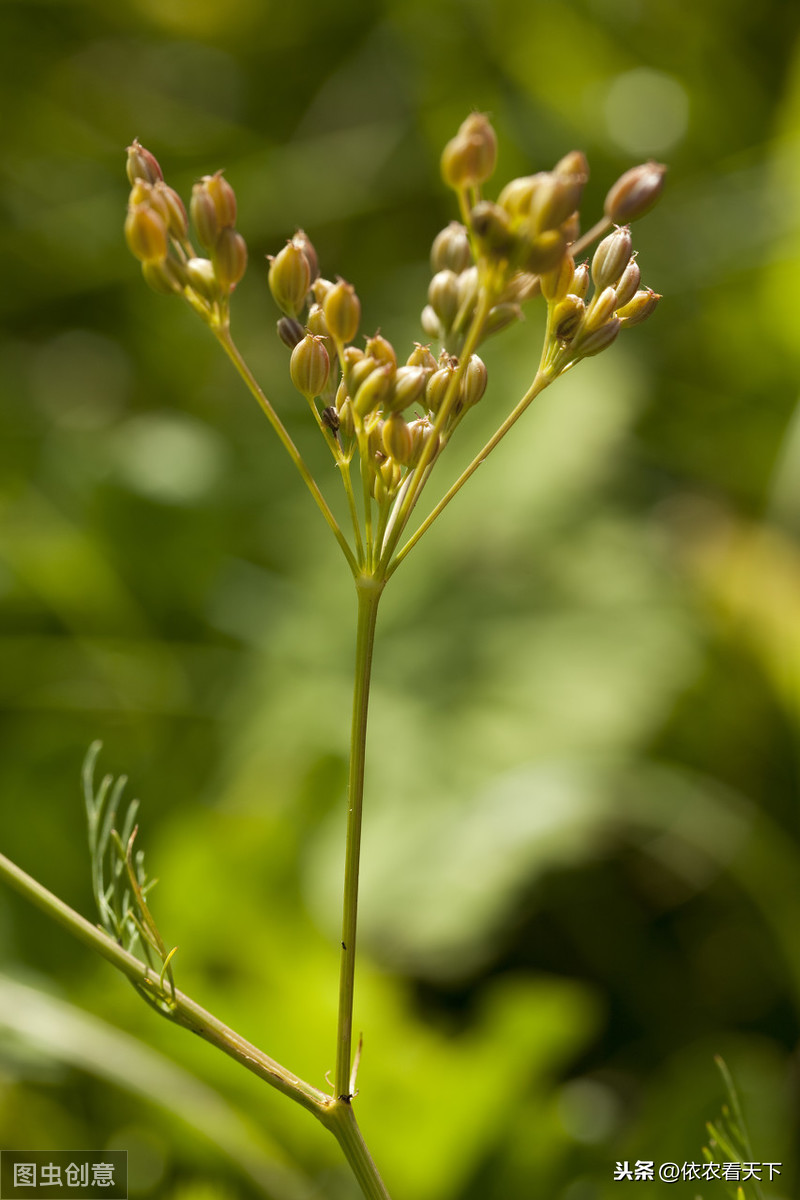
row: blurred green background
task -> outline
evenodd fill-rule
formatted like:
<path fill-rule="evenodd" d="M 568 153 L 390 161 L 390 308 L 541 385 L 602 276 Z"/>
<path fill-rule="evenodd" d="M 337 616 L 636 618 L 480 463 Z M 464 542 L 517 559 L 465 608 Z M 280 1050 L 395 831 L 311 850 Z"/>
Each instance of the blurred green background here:
<path fill-rule="evenodd" d="M 354 606 L 341 556 L 268 427 L 207 332 L 185 306 L 150 293 L 122 242 L 125 145 L 139 136 L 185 196 L 197 176 L 223 166 L 235 188 L 252 264 L 234 299 L 234 332 L 329 495 L 339 484 L 288 379 L 263 262 L 300 225 L 315 241 L 324 272 L 356 283 L 368 331 L 378 327 L 401 348 L 418 338 L 431 238 L 456 213 L 438 177 L 439 149 L 472 107 L 491 112 L 500 140 L 499 185 L 582 146 L 593 167 L 585 211 L 591 219 L 616 176 L 648 156 L 670 164 L 663 204 L 634 231 L 645 281 L 665 296 L 656 316 L 548 392 L 421 544 L 388 590 L 379 627 L 372 715 L 356 1027 L 365 1031 L 358 1116 L 393 1195 L 421 1200 L 604 1200 L 634 1186 L 611 1181 L 616 1160 L 700 1161 L 706 1126 L 725 1100 L 712 1056 L 723 1053 L 742 1089 L 756 1160 L 784 1163 L 770 1197 L 797 1195 L 800 831 L 797 800 L 800 711 L 800 308 L 794 295 L 800 260 L 800 22 L 796 5 L 778 0 L 418 0 L 280 5 L 271 0 L 8 0 L 0 5 L 0 310 L 0 846 L 82 913 L 93 915 L 78 776 L 87 744 L 102 738 L 101 770 L 128 772 L 142 803 L 140 842 L 159 885 L 152 900 L 182 988 L 318 1087 L 333 1064 L 340 888 Z M 332 1138 L 225 1058 L 154 1016 L 121 978 L 4 887 L 0 893 L 0 1144 L 17 1149 L 128 1148 L 133 1196 L 190 1200 L 352 1198 L 355 1193 Z M 539 354 L 540 317 L 486 346 L 491 384 L 432 491 L 475 452 L 526 387 Z M 637 1183 L 636 1196 L 723 1196 L 722 1185 Z"/>

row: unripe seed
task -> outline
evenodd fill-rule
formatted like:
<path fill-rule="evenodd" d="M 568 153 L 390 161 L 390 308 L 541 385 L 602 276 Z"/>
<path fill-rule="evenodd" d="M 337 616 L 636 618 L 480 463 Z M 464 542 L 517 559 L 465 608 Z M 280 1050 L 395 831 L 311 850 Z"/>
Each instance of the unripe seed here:
<path fill-rule="evenodd" d="M 495 132 L 485 113 L 472 113 L 461 125 L 456 136 L 447 143 L 441 158 L 442 177 L 447 184 L 457 190 L 478 185 L 486 181 L 494 171 L 497 155 L 497 141 Z"/>
<path fill-rule="evenodd" d="M 569 294 L 558 303 L 553 314 L 553 328 L 555 337 L 559 342 L 567 343 L 573 339 L 577 333 L 586 311 L 584 301 L 576 295 Z"/>
<path fill-rule="evenodd" d="M 298 229 L 296 232 L 292 241 L 301 248 L 308 262 L 311 282 L 313 284 L 318 278 L 320 273 L 318 257 L 315 248 L 307 234 L 302 229 Z"/>
<path fill-rule="evenodd" d="M 541 290 L 544 297 L 550 302 L 563 299 L 570 292 L 575 269 L 574 259 L 566 253 L 554 270 L 541 275 Z"/>
<path fill-rule="evenodd" d="M 291 350 L 302 340 L 305 335 L 305 330 L 301 323 L 294 318 L 283 316 L 277 321 L 277 332 L 282 342 Z"/>
<path fill-rule="evenodd" d="M 399 464 L 406 465 L 410 463 L 414 447 L 414 436 L 409 426 L 399 413 L 395 412 L 383 423 L 382 434 L 382 442 L 386 453 Z"/>
<path fill-rule="evenodd" d="M 438 340 L 442 340 L 444 333 L 442 325 L 435 311 L 429 303 L 423 308 L 420 319 L 423 332 L 427 335 Z"/>
<path fill-rule="evenodd" d="M 445 398 L 454 370 L 453 366 L 448 365 L 439 368 L 428 379 L 425 390 L 425 398 L 428 409 L 434 413 L 438 412 Z"/>
<path fill-rule="evenodd" d="M 498 204 L 503 207 L 512 219 L 526 217 L 530 211 L 531 201 L 539 183 L 540 174 L 524 177 L 520 177 L 512 180 L 502 189 L 498 198 Z"/>
<path fill-rule="evenodd" d="M 397 359 L 395 351 L 390 342 L 384 337 L 378 333 L 366 340 L 365 349 L 367 356 L 371 356 L 383 365 L 389 365 L 394 369 L 397 365 Z"/>
<path fill-rule="evenodd" d="M 125 225 L 125 235 L 128 246 L 133 255 L 143 263 L 160 263 L 167 257 L 169 246 L 167 224 L 161 215 L 148 205 L 140 204 L 128 210 Z"/>
<path fill-rule="evenodd" d="M 613 316 L 617 302 L 616 293 L 613 287 L 609 286 L 594 297 L 587 310 L 583 328 L 589 333 L 601 327 Z"/>
<path fill-rule="evenodd" d="M 269 260 L 268 284 L 273 297 L 279 308 L 288 315 L 297 318 L 304 308 L 310 287 L 310 272 L 306 256 L 301 247 L 289 240 L 280 252 Z"/>
<path fill-rule="evenodd" d="M 484 251 L 495 256 L 509 256 L 514 246 L 514 237 L 511 231 L 509 217 L 504 208 L 490 201 L 481 201 L 470 211 L 470 224 Z"/>
<path fill-rule="evenodd" d="M 478 356 L 473 354 L 470 358 L 461 378 L 459 390 L 459 399 L 464 408 L 472 407 L 481 399 L 486 390 L 488 379 L 488 373 L 485 364 Z"/>
<path fill-rule="evenodd" d="M 591 271 L 592 279 L 597 290 L 601 291 L 605 288 L 617 284 L 630 260 L 632 252 L 632 240 L 629 227 L 623 226 L 614 230 L 599 243 L 592 258 Z"/>
<path fill-rule="evenodd" d="M 210 301 L 220 300 L 220 289 L 212 262 L 208 259 L 195 257 L 189 260 L 186 265 L 189 286 L 203 298 Z"/>
<path fill-rule="evenodd" d="M 163 178 L 163 173 L 159 164 L 154 155 L 139 143 L 138 139 L 134 139 L 133 143 L 127 148 L 127 160 L 126 169 L 129 181 L 133 185 L 136 180 L 143 180 L 150 184 L 154 184 Z"/>
<path fill-rule="evenodd" d="M 631 301 L 617 310 L 617 315 L 625 326 L 629 327 L 640 323 L 650 316 L 661 299 L 661 295 L 656 293 L 649 287 L 636 292 Z"/>
<path fill-rule="evenodd" d="M 615 287 L 617 299 L 617 311 L 629 303 L 633 298 L 638 290 L 641 277 L 640 267 L 633 256 L 627 265 Z"/>
<path fill-rule="evenodd" d="M 392 386 L 394 372 L 390 365 L 383 365 L 373 370 L 359 387 L 353 398 L 353 406 L 356 413 L 363 418 L 371 412 L 376 411 L 390 391 Z"/>
<path fill-rule="evenodd" d="M 142 262 L 142 270 L 145 280 L 154 291 L 166 295 L 182 293 L 188 281 L 184 266 L 174 258 L 167 257 L 160 262 Z"/>
<path fill-rule="evenodd" d="M 357 333 L 361 315 L 361 305 L 353 286 L 340 278 L 333 287 L 327 292 L 322 303 L 326 322 L 331 334 L 337 342 L 344 343 L 351 342 Z"/>
<path fill-rule="evenodd" d="M 548 229 L 538 234 L 528 245 L 524 264 L 527 270 L 540 275 L 554 270 L 559 264 L 567 248 L 566 240 L 562 232 L 557 229 Z"/>
<path fill-rule="evenodd" d="M 437 368 L 437 362 L 430 350 L 429 346 L 422 345 L 419 343 L 415 343 L 415 348 L 408 357 L 407 362 L 407 366 L 422 367 L 431 372 Z"/>
<path fill-rule="evenodd" d="M 153 192 L 163 200 L 167 214 L 168 232 L 179 241 L 184 241 L 188 236 L 188 219 L 186 209 L 181 198 L 177 192 L 163 182 L 159 182 L 153 187 Z"/>
<path fill-rule="evenodd" d="M 322 337 L 327 337 L 329 332 L 321 304 L 313 303 L 310 308 L 307 319 L 307 327 L 309 332 Z"/>
<path fill-rule="evenodd" d="M 234 190 L 221 171 L 217 171 L 214 175 L 205 177 L 203 181 L 204 186 L 214 205 L 220 229 L 234 226 L 236 222 L 237 204 Z"/>
<path fill-rule="evenodd" d="M 421 397 L 425 389 L 427 381 L 431 373 L 429 369 L 421 366 L 410 366 L 406 365 L 398 368 L 395 375 L 393 393 L 391 399 L 391 410 L 400 412 L 407 408 Z"/>
<path fill-rule="evenodd" d="M 613 223 L 620 224 L 630 222 L 642 216 L 652 208 L 658 199 L 663 189 L 666 167 L 653 160 L 630 169 L 619 178 L 607 194 L 604 207 L 605 214 Z"/>
<path fill-rule="evenodd" d="M 581 262 L 575 268 L 571 285 L 568 292 L 584 300 L 588 292 L 590 283 L 590 271 L 587 262 Z"/>
<path fill-rule="evenodd" d="M 459 276 L 449 269 L 440 270 L 431 280 L 428 289 L 428 297 L 430 305 L 444 330 L 450 330 L 459 308 L 459 289 L 458 284 Z"/>
<path fill-rule="evenodd" d="M 234 228 L 227 227 L 222 229 L 212 252 L 212 260 L 217 277 L 222 288 L 225 292 L 229 292 L 241 279 L 245 272 L 247 264 L 247 247 L 244 238 Z"/>
<path fill-rule="evenodd" d="M 614 317 L 598 328 L 581 336 L 575 343 L 575 352 L 577 357 L 583 358 L 593 356 L 603 351 L 616 339 L 622 323 L 618 318 Z"/>
<path fill-rule="evenodd" d="M 312 334 L 307 334 L 293 350 L 290 362 L 290 374 L 294 385 L 308 400 L 321 395 L 327 383 L 330 367 L 330 360 L 322 339 Z"/>
<path fill-rule="evenodd" d="M 459 222 L 453 221 L 444 229 L 440 232 L 434 240 L 431 251 L 431 266 L 433 271 L 451 270 L 457 274 L 466 269 L 472 262 L 472 255 L 466 227 Z"/>
<path fill-rule="evenodd" d="M 207 250 L 213 249 L 221 228 L 217 215 L 216 207 L 204 181 L 200 181 L 193 186 L 190 204 L 190 214 L 200 245 Z"/>

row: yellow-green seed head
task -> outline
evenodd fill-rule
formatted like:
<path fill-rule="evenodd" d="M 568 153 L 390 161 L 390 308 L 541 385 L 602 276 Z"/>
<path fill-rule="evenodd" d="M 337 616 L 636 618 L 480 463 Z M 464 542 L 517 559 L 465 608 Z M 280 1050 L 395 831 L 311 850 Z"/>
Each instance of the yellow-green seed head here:
<path fill-rule="evenodd" d="M 297 318 L 304 309 L 310 288 L 310 271 L 307 258 L 302 249 L 294 240 L 290 240 L 277 255 L 269 258 L 268 284 L 273 298 L 278 306 L 286 315 Z"/>
<path fill-rule="evenodd" d="M 292 241 L 301 248 L 307 259 L 309 267 L 311 281 L 312 285 L 318 278 L 320 274 L 318 257 L 314 246 L 307 234 L 302 229 L 298 229 L 293 237 Z"/>
<path fill-rule="evenodd" d="M 407 360 L 407 365 L 415 367 L 424 367 L 429 373 L 437 369 L 437 362 L 429 347 L 415 342 L 415 346 Z"/>
<path fill-rule="evenodd" d="M 633 298 L 639 288 L 641 277 L 640 269 L 633 255 L 615 286 L 615 290 L 617 298 L 617 309 L 627 305 Z"/>
<path fill-rule="evenodd" d="M 221 229 L 235 226 L 237 211 L 237 204 L 234 189 L 224 176 L 221 170 L 212 175 L 204 178 L 203 183 L 214 205 L 216 212 L 218 224 Z"/>
<path fill-rule="evenodd" d="M 511 229 L 510 219 L 505 209 L 492 201 L 481 201 L 470 211 L 470 224 L 483 252 L 494 258 L 509 258 L 515 245 L 515 239 Z"/>
<path fill-rule="evenodd" d="M 390 410 L 400 412 L 409 407 L 422 397 L 428 379 L 432 373 L 429 369 L 422 366 L 412 366 L 406 365 L 398 368 L 395 374 L 393 391 L 391 397 L 386 400 Z"/>
<path fill-rule="evenodd" d="M 483 329 L 482 339 L 495 334 L 522 318 L 522 311 L 518 304 L 510 302 L 505 302 L 494 306 L 490 311 Z"/>
<path fill-rule="evenodd" d="M 365 348 L 366 355 L 374 358 L 382 365 L 388 365 L 395 369 L 397 365 L 397 357 L 394 348 L 390 342 L 379 333 L 366 339 Z"/>
<path fill-rule="evenodd" d="M 528 271 L 540 275 L 551 272 L 556 269 L 567 250 L 567 244 L 563 233 L 557 229 L 546 229 L 531 239 L 526 248 L 524 266 Z"/>
<path fill-rule="evenodd" d="M 589 289 L 590 281 L 590 272 L 588 264 L 584 261 L 575 266 L 572 282 L 569 289 L 569 293 L 585 299 Z"/>
<path fill-rule="evenodd" d="M 486 114 L 472 113 L 461 125 L 455 137 L 448 142 L 442 154 L 441 163 L 442 178 L 447 185 L 457 190 L 476 186 L 489 179 L 495 168 L 497 156 L 497 137 Z"/>
<path fill-rule="evenodd" d="M 531 236 L 535 236 L 546 230 L 556 230 L 578 209 L 586 177 L 551 173 L 542 173 L 539 177 L 539 182 L 531 199 L 529 214 Z"/>
<path fill-rule="evenodd" d="M 185 268 L 176 258 L 167 257 L 159 262 L 142 262 L 142 272 L 146 282 L 153 290 L 161 294 L 168 295 L 181 294 L 188 283 L 188 278 Z"/>
<path fill-rule="evenodd" d="M 165 219 L 150 204 L 138 204 L 128 210 L 125 225 L 125 235 L 128 246 L 132 254 L 143 263 L 160 263 L 166 258 L 169 251 L 168 228 Z"/>
<path fill-rule="evenodd" d="M 595 295 L 587 309 L 584 325 L 585 332 L 592 332 L 604 325 L 614 314 L 617 304 L 616 293 L 613 287 L 609 286 Z"/>
<path fill-rule="evenodd" d="M 394 369 L 389 365 L 383 365 L 375 368 L 361 384 L 353 397 L 353 406 L 356 413 L 363 418 L 370 413 L 378 410 L 386 397 L 390 394 L 393 385 Z"/>
<path fill-rule="evenodd" d="M 206 181 L 200 181 L 194 184 L 190 201 L 190 212 L 193 225 L 200 245 L 206 250 L 213 249 L 221 229 L 213 199 L 206 185 Z"/>
<path fill-rule="evenodd" d="M 581 330 L 580 336 L 575 340 L 573 347 L 576 358 L 583 358 L 593 356 L 605 350 L 617 337 L 622 323 L 619 318 L 614 317 L 598 328 L 591 331 Z"/>
<path fill-rule="evenodd" d="M 565 254 L 558 264 L 553 270 L 542 275 L 540 282 L 542 295 L 550 302 L 561 300 L 570 292 L 575 270 L 574 261 L 570 254 Z"/>
<path fill-rule="evenodd" d="M 502 190 L 498 198 L 498 203 L 508 214 L 514 224 L 527 217 L 529 213 L 533 197 L 539 185 L 540 174 L 512 179 Z"/>
<path fill-rule="evenodd" d="M 399 412 L 395 412 L 383 423 L 382 432 L 382 441 L 385 452 L 390 458 L 402 465 L 406 465 L 410 463 L 414 448 L 414 436 L 409 426 Z"/>
<path fill-rule="evenodd" d="M 445 331 L 432 305 L 428 304 L 422 310 L 420 319 L 421 327 L 426 336 L 442 341 Z"/>
<path fill-rule="evenodd" d="M 581 176 L 584 181 L 588 181 L 590 170 L 588 160 L 583 151 L 573 150 L 561 158 L 553 168 L 553 173 L 562 176 Z"/>
<path fill-rule="evenodd" d="M 188 236 L 188 219 L 185 206 L 179 194 L 172 188 L 162 182 L 157 182 L 153 188 L 154 198 L 158 197 L 163 203 L 167 216 L 168 229 L 171 236 L 180 241 L 184 241 Z"/>
<path fill-rule="evenodd" d="M 278 335 L 283 343 L 291 350 L 302 340 L 305 335 L 305 330 L 302 324 L 294 318 L 283 316 L 277 321 L 277 329 Z"/>
<path fill-rule="evenodd" d="M 352 357 L 348 359 L 345 351 L 345 378 L 348 390 L 351 396 L 355 396 L 362 384 L 380 365 L 377 360 L 369 356 L 365 355 L 363 351 L 359 351 L 359 358 Z M 349 346 L 348 350 L 356 348 Z"/>
<path fill-rule="evenodd" d="M 322 394 L 327 384 L 330 368 L 330 360 L 322 338 L 308 333 L 294 348 L 290 362 L 290 374 L 294 385 L 306 398 L 311 399 Z"/>
<path fill-rule="evenodd" d="M 444 330 L 449 330 L 452 326 L 458 311 L 460 303 L 458 281 L 460 277 L 450 269 L 444 269 L 437 272 L 430 281 L 428 289 L 428 297 L 429 303 Z"/>
<path fill-rule="evenodd" d="M 584 317 L 586 308 L 582 299 L 575 295 L 569 294 L 556 304 L 553 314 L 553 329 L 555 338 L 560 342 L 565 344 L 570 342 L 576 335 Z"/>
<path fill-rule="evenodd" d="M 632 168 L 621 176 L 608 192 L 604 206 L 605 215 L 616 224 L 628 223 L 646 214 L 656 203 L 663 189 L 666 166 L 653 161 Z"/>
<path fill-rule="evenodd" d="M 359 299 L 352 285 L 340 278 L 327 293 L 322 303 L 326 322 L 333 338 L 340 343 L 350 343 L 357 334 L 361 316 L 361 307 Z"/>
<path fill-rule="evenodd" d="M 450 270 L 458 274 L 472 264 L 472 257 L 468 234 L 464 224 L 454 221 L 440 232 L 434 240 L 431 251 L 431 267 L 434 272 L 445 270 Z"/>
<path fill-rule="evenodd" d="M 459 394 L 459 400 L 464 408 L 472 407 L 481 399 L 486 390 L 488 379 L 487 369 L 484 363 L 477 355 L 473 354 L 469 360 L 460 381 Z"/>
<path fill-rule="evenodd" d="M 246 270 L 248 255 L 245 240 L 234 228 L 227 227 L 222 229 L 212 252 L 212 260 L 218 280 L 223 291 L 230 292 L 242 278 Z"/>
<path fill-rule="evenodd" d="M 325 319 L 323 310 L 321 305 L 315 302 L 311 306 L 308 313 L 307 322 L 307 327 L 309 332 L 318 336 L 325 337 L 329 336 L 329 331 Z"/>
<path fill-rule="evenodd" d="M 213 263 L 208 259 L 196 257 L 189 260 L 186 265 L 186 269 L 189 285 L 199 296 L 208 301 L 217 301 L 223 298 L 218 280 L 215 273 Z"/>
<path fill-rule="evenodd" d="M 425 390 L 425 401 L 429 410 L 434 413 L 438 412 L 445 398 L 455 367 L 449 363 L 439 367 L 428 379 Z"/>

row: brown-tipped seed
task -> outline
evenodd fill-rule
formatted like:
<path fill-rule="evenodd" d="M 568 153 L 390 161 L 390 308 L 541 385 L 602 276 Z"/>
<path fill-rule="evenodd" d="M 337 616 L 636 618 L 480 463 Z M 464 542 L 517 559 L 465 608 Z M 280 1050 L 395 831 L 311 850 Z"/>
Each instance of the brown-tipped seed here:
<path fill-rule="evenodd" d="M 635 295 L 639 287 L 641 276 L 640 269 L 634 255 L 629 261 L 615 287 L 617 299 L 617 309 L 626 305 Z"/>
<path fill-rule="evenodd" d="M 395 350 L 391 343 L 379 333 L 366 339 L 365 348 L 366 355 L 372 357 L 382 365 L 389 365 L 394 369 L 397 365 L 397 359 Z"/>
<path fill-rule="evenodd" d="M 615 229 L 599 243 L 592 258 L 591 273 L 595 287 L 599 292 L 610 286 L 616 286 L 631 258 L 632 250 L 632 240 L 629 226 L 623 226 Z"/>
<path fill-rule="evenodd" d="M 411 429 L 398 411 L 391 414 L 383 424 L 382 431 L 382 439 L 383 447 L 387 455 L 401 465 L 406 465 L 410 463 L 414 448 L 414 437 Z"/>
<path fill-rule="evenodd" d="M 509 257 L 515 245 L 515 239 L 510 227 L 510 219 L 505 209 L 492 201 L 481 201 L 470 211 L 470 225 L 483 251 L 494 258 Z"/>
<path fill-rule="evenodd" d="M 646 214 L 655 204 L 663 189 L 666 166 L 653 161 L 631 168 L 620 177 L 608 192 L 604 206 L 605 215 L 616 224 L 628 223 Z"/>
<path fill-rule="evenodd" d="M 155 291 L 163 295 L 181 294 L 188 282 L 186 271 L 182 264 L 176 259 L 168 257 L 160 262 L 142 262 L 142 271 L 146 282 Z"/>
<path fill-rule="evenodd" d="M 327 325 L 333 338 L 340 343 L 350 343 L 357 334 L 361 316 L 361 307 L 359 299 L 352 285 L 340 278 L 323 298 L 323 309 Z"/>
<path fill-rule="evenodd" d="M 445 183 L 457 190 L 476 186 L 488 180 L 494 170 L 497 157 L 497 140 L 495 132 L 486 115 L 481 113 L 472 113 L 461 125 L 455 137 L 448 142 L 442 154 L 441 169 Z"/>
<path fill-rule="evenodd" d="M 406 365 L 398 368 L 395 375 L 392 395 L 388 403 L 392 411 L 401 412 L 417 401 L 422 396 L 431 373 L 429 369 L 422 366 L 412 366 Z"/>
<path fill-rule="evenodd" d="M 413 367 L 423 367 L 429 372 L 436 370 L 438 364 L 429 347 L 415 342 L 415 346 L 407 360 L 407 365 Z"/>
<path fill-rule="evenodd" d="M 565 254 L 555 269 L 542 275 L 540 282 L 542 295 L 550 302 L 562 300 L 571 290 L 575 269 L 574 261 L 570 254 Z"/>
<path fill-rule="evenodd" d="M 127 147 L 127 159 L 126 170 L 129 181 L 132 185 L 138 180 L 142 180 L 150 184 L 154 184 L 163 178 L 163 173 L 159 163 L 153 154 L 139 143 L 138 139 L 134 139 L 133 143 Z"/>
<path fill-rule="evenodd" d="M 648 318 L 652 313 L 662 297 L 650 288 L 646 288 L 636 292 L 633 298 L 624 306 L 617 309 L 617 315 L 626 328 L 640 323 Z"/>
<path fill-rule="evenodd" d="M 458 279 L 461 277 L 449 269 L 443 269 L 436 273 L 431 280 L 428 289 L 428 297 L 429 303 L 444 330 L 450 330 L 460 307 Z"/>
<path fill-rule="evenodd" d="M 477 355 L 472 354 L 462 375 L 459 388 L 459 402 L 465 409 L 474 406 L 482 397 L 486 390 L 488 379 L 488 373 L 485 364 Z"/>
<path fill-rule="evenodd" d="M 616 338 L 621 327 L 621 321 L 616 317 L 611 319 L 599 328 L 587 333 L 582 332 L 574 344 L 575 358 L 583 358 L 595 355 L 606 349 Z"/>
<path fill-rule="evenodd" d="M 193 225 L 200 245 L 207 250 L 213 249 L 221 229 L 213 199 L 203 180 L 194 184 L 190 201 L 190 212 Z"/>
<path fill-rule="evenodd" d="M 390 392 L 393 384 L 394 372 L 390 365 L 377 366 L 360 385 L 353 398 L 353 406 L 356 413 L 363 418 L 378 409 Z"/>
<path fill-rule="evenodd" d="M 328 381 L 330 362 L 323 340 L 317 336 L 308 333 L 294 348 L 290 362 L 290 373 L 293 384 L 306 398 L 311 399 L 322 394 Z"/>
<path fill-rule="evenodd" d="M 458 274 L 472 264 L 472 255 L 466 227 L 459 222 L 453 221 L 437 235 L 432 245 L 431 252 L 431 267 L 434 272 L 445 270 L 450 270 Z"/>
<path fill-rule="evenodd" d="M 569 294 L 556 305 L 553 314 L 553 329 L 555 338 L 560 342 L 565 344 L 571 341 L 577 333 L 586 311 L 585 305 L 582 299 L 575 295 Z"/>
<path fill-rule="evenodd" d="M 223 175 L 222 171 L 218 171 L 214 175 L 205 177 L 202 182 L 211 198 L 216 211 L 218 224 L 221 229 L 235 226 L 237 211 L 236 195 L 233 188 Z"/>
<path fill-rule="evenodd" d="M 208 259 L 195 257 L 189 260 L 186 265 L 186 269 L 189 286 L 200 296 L 209 301 L 217 301 L 223 298 L 220 287 L 214 269 L 213 263 Z"/>
<path fill-rule="evenodd" d="M 166 258 L 169 250 L 168 229 L 166 221 L 150 204 L 139 204 L 128 210 L 124 228 L 126 240 L 131 253 L 143 263 L 160 263 Z"/>
<path fill-rule="evenodd" d="M 167 217 L 168 228 L 170 235 L 180 241 L 184 241 L 188 236 L 188 219 L 185 205 L 177 192 L 162 181 L 153 186 L 154 196 L 158 196 L 163 202 Z"/>
<path fill-rule="evenodd" d="M 585 261 L 578 264 L 575 268 L 572 281 L 568 292 L 584 300 L 588 292 L 590 283 L 590 272 L 588 264 Z"/>
<path fill-rule="evenodd" d="M 212 252 L 212 260 L 219 283 L 224 291 L 230 292 L 242 278 L 246 269 L 248 256 L 246 243 L 241 234 L 230 226 L 222 229 Z"/>
<path fill-rule="evenodd" d="M 303 326 L 299 321 L 294 318 L 283 316 L 277 321 L 277 329 L 278 335 L 283 343 L 292 351 L 305 335 L 305 331 Z"/>
<path fill-rule="evenodd" d="M 310 277 L 312 285 L 318 278 L 320 274 L 319 267 L 319 263 L 317 253 L 310 239 L 303 229 L 298 229 L 293 237 L 292 241 L 301 248 L 306 257 L 309 267 Z"/>
<path fill-rule="evenodd" d="M 296 318 L 303 311 L 311 284 L 310 271 L 307 258 L 301 247 L 291 239 L 276 256 L 269 258 L 268 284 L 273 298 L 280 309 L 289 316 Z"/>

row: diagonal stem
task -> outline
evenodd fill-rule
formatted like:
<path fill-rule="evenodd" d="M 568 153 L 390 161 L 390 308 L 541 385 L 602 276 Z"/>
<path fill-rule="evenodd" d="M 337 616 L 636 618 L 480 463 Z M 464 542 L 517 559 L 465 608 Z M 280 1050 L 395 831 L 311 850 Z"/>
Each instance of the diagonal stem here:
<path fill-rule="evenodd" d="M 349 1099 L 352 1061 L 352 1034 L 359 875 L 367 721 L 372 659 L 378 606 L 384 583 L 382 579 L 362 574 L 356 581 L 358 604 L 355 675 L 351 735 L 343 910 L 335 1082 L 335 1096 Z"/>

